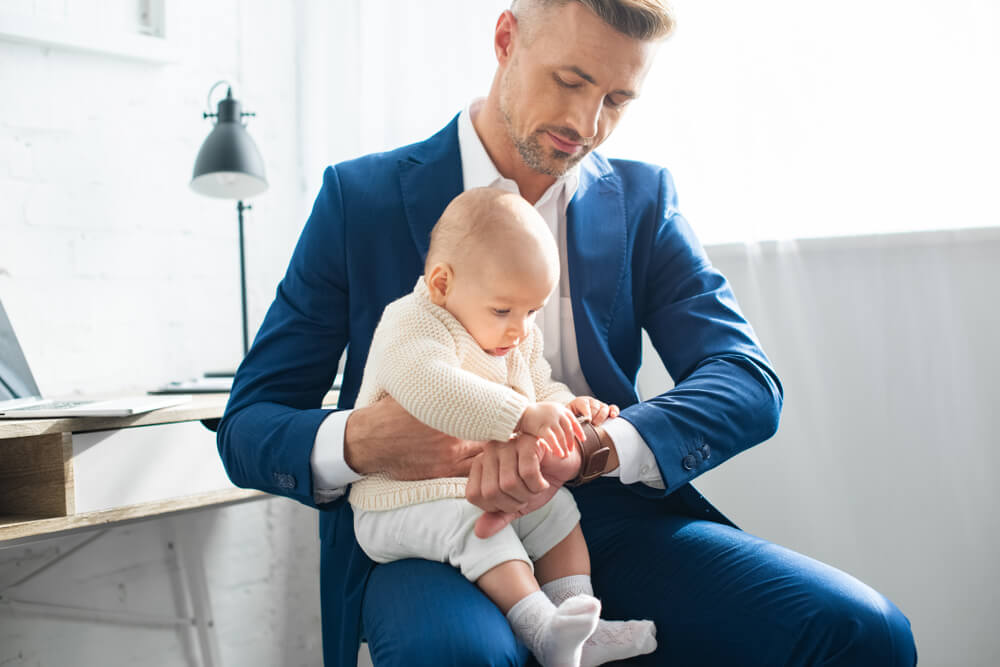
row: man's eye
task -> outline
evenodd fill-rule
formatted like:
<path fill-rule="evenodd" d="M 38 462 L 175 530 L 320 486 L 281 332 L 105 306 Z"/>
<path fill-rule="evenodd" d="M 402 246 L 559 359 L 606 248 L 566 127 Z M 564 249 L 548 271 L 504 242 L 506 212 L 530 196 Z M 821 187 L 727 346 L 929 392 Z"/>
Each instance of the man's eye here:
<path fill-rule="evenodd" d="M 557 75 L 552 75 L 557 84 L 563 88 L 572 89 L 580 87 L 581 83 L 570 83 L 564 80 Z"/>
<path fill-rule="evenodd" d="M 630 99 L 624 98 L 619 98 L 612 96 L 606 96 L 605 99 L 605 104 L 610 107 L 616 109 L 620 109 L 627 105 Z"/>

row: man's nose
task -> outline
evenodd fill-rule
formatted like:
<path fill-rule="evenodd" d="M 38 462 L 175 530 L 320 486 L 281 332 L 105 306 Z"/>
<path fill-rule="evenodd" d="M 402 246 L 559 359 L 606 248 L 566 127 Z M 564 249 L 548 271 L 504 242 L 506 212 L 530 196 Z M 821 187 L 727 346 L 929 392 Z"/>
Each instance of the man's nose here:
<path fill-rule="evenodd" d="M 597 136 L 599 122 L 603 101 L 603 96 L 595 100 L 588 98 L 575 100 L 570 110 L 568 123 L 580 136 L 583 140 L 592 139 Z"/>

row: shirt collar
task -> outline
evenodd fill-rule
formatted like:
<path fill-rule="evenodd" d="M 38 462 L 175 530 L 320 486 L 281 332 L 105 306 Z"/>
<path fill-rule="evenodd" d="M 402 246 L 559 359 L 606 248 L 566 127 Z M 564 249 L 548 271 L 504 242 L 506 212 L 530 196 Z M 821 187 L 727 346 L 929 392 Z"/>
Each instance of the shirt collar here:
<path fill-rule="evenodd" d="M 472 122 L 472 115 L 478 113 L 485 98 L 478 98 L 471 101 L 461 113 L 458 120 L 458 136 L 464 186 L 465 191 L 476 187 L 496 187 L 515 192 L 520 192 L 515 182 L 502 176 L 489 156 Z M 536 204 L 537 208 L 550 198 L 564 193 L 562 208 L 564 209 L 575 194 L 579 184 L 579 163 L 553 182 Z"/>

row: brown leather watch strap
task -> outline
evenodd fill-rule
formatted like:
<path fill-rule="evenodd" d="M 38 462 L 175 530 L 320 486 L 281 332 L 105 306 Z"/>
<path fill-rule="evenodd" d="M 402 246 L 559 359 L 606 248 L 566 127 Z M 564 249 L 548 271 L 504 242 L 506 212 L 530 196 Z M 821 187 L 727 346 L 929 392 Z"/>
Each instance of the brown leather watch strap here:
<path fill-rule="evenodd" d="M 582 460 L 580 471 L 575 478 L 565 483 L 565 486 L 575 487 L 591 481 L 604 473 L 611 452 L 609 439 L 603 428 L 593 426 L 588 420 L 580 418 L 580 423 L 586 437 L 580 444 Z"/>

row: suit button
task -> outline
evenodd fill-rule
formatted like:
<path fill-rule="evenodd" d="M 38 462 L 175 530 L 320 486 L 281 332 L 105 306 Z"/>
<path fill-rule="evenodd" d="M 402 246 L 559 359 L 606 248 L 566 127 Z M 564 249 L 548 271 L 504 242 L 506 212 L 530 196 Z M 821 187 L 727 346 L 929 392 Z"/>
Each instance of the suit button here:
<path fill-rule="evenodd" d="M 682 466 L 684 469 L 689 471 L 694 469 L 696 462 L 694 455 L 688 453 L 682 460 Z"/>
<path fill-rule="evenodd" d="M 711 455 L 710 446 L 704 443 L 700 451 L 703 460 L 708 460 Z"/>

